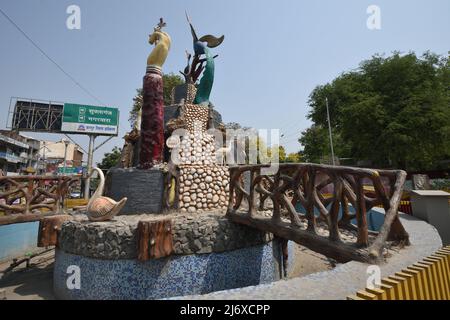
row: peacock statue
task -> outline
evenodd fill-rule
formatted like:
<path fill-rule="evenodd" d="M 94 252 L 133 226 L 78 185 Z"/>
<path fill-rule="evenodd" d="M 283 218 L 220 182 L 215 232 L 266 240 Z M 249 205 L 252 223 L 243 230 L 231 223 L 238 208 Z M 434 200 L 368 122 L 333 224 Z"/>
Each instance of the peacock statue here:
<path fill-rule="evenodd" d="M 102 170 L 98 168 L 93 168 L 91 175 L 95 171 L 98 173 L 100 181 L 96 190 L 92 197 L 90 199 L 87 205 L 87 215 L 90 221 L 105 221 L 110 220 L 116 215 L 117 215 L 124 206 L 127 200 L 126 197 L 117 202 L 109 197 L 102 196 L 104 191 L 105 179 L 104 175 Z"/>

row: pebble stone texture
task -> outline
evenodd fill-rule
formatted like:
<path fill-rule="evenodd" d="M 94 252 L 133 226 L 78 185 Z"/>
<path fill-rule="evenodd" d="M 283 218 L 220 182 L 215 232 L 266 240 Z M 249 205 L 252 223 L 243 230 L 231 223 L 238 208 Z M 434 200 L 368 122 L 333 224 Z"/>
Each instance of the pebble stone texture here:
<path fill-rule="evenodd" d="M 366 287 L 368 264 L 352 261 L 338 266 L 332 270 L 313 274 L 303 277 L 278 281 L 272 283 L 211 293 L 206 295 L 194 295 L 179 297 L 179 299 L 205 300 L 209 299 L 228 300 L 270 300 L 274 299 L 287 300 L 343 300 L 347 297 Z M 411 246 L 405 247 L 394 253 L 385 263 L 380 265 L 382 278 L 393 274 L 433 253 L 442 247 L 442 242 L 436 229 L 426 222 L 405 214 L 400 214 L 401 221 L 410 236 Z M 374 208 L 381 212 L 385 212 L 381 209 Z"/>
<path fill-rule="evenodd" d="M 96 300 L 111 299 L 118 300 L 125 299 L 129 300 L 160 299 L 186 295 L 201 294 L 221 290 L 272 282 L 280 279 L 280 267 L 281 251 L 277 241 L 273 241 L 266 244 L 220 253 L 200 254 L 180 256 L 172 256 L 165 258 L 143 262 L 134 259 L 130 260 L 101 260 L 67 253 L 60 249 L 56 250 L 53 279 L 55 296 L 59 299 L 88 300 L 92 299 Z M 80 282 L 80 289 L 68 289 L 67 284 L 69 278 L 72 273 L 66 273 L 70 266 L 79 266 Z"/>
<path fill-rule="evenodd" d="M 209 108 L 206 106 L 190 104 L 185 104 L 184 109 L 184 116 L 186 128 L 189 132 L 199 131 L 204 132 L 207 130 L 207 126 L 209 118 Z"/>
<path fill-rule="evenodd" d="M 225 252 L 252 246 L 264 245 L 272 241 L 273 237 L 270 233 L 266 233 L 241 225 L 230 222 L 225 216 L 225 212 L 215 212 L 213 213 L 205 213 L 200 215 L 175 213 L 166 215 L 156 215 L 152 214 L 144 215 L 116 216 L 113 221 L 103 222 L 89 222 L 86 215 L 82 214 L 76 215 L 73 220 L 64 223 L 58 239 L 59 248 L 64 252 L 87 257 L 110 260 L 115 259 L 137 259 L 137 227 L 139 220 L 172 219 L 172 231 L 175 255 L 187 255 Z"/>
<path fill-rule="evenodd" d="M 172 105 L 178 103 L 192 103 L 192 102 L 195 98 L 196 92 L 197 94 L 197 89 L 195 85 L 191 83 L 183 83 L 185 84 L 178 85 L 173 88 L 171 94 L 171 103 Z"/>
<path fill-rule="evenodd" d="M 206 132 L 209 114 L 208 107 L 186 104 L 184 116 L 187 129 L 189 133 L 182 138 L 179 154 L 180 164 L 179 207 L 182 212 L 187 212 L 192 213 L 205 211 L 213 209 L 225 209 L 227 206 L 229 186 L 229 172 L 228 167 L 222 165 L 218 165 L 216 160 L 215 141 L 214 136 Z"/>
<path fill-rule="evenodd" d="M 167 130 L 167 123 L 172 119 L 178 118 L 180 116 L 182 108 L 184 107 L 184 104 L 179 104 L 179 101 L 174 104 L 170 106 L 166 106 L 164 109 L 164 122 L 165 130 Z M 222 122 L 222 117 L 220 113 L 215 109 L 214 108 L 210 111 L 212 111 L 212 115 L 211 116 L 215 127 L 218 127 Z M 211 103 L 210 104 L 211 107 L 214 107 Z"/>
<path fill-rule="evenodd" d="M 144 213 L 156 213 L 161 212 L 162 208 L 164 188 L 164 172 L 157 167 L 145 170 L 133 168 L 113 168 L 108 171 L 106 179 L 106 186 L 105 195 L 117 201 L 121 200 L 123 197 L 127 197 L 128 199 L 124 207 L 119 214 L 122 215 Z"/>

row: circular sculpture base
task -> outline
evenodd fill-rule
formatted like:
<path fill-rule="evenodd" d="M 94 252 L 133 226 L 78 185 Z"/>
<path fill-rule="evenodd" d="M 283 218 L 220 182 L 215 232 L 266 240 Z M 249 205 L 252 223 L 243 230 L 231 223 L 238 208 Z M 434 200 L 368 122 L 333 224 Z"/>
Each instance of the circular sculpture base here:
<path fill-rule="evenodd" d="M 56 250 L 56 257 L 54 269 L 54 293 L 60 299 L 78 299 L 82 300 L 91 299 L 136 299 L 140 300 L 149 299 L 158 299 L 197 294 L 201 294 L 273 282 L 280 279 L 280 272 L 279 268 L 280 256 L 279 244 L 275 241 L 267 244 L 226 252 L 195 255 L 176 256 L 143 262 L 136 260 L 104 260 L 69 254 L 60 250 Z M 67 280 L 71 274 L 66 272 L 70 266 L 78 266 L 80 271 L 80 289 L 68 289 Z"/>
<path fill-rule="evenodd" d="M 197 215 L 177 214 L 154 216 L 156 215 L 117 216 L 112 222 L 87 222 L 84 215 L 63 224 L 59 237 L 54 266 L 54 291 L 57 298 L 62 299 L 160 299 L 188 295 L 201 294 L 273 282 L 282 278 L 284 266 L 281 242 L 263 232 L 230 222 L 222 213 L 209 213 Z M 137 260 L 137 225 L 139 220 L 150 219 L 171 219 L 174 254 L 165 258 L 142 261 Z M 289 245 L 289 254 L 288 267 L 294 259 L 292 245 Z"/>

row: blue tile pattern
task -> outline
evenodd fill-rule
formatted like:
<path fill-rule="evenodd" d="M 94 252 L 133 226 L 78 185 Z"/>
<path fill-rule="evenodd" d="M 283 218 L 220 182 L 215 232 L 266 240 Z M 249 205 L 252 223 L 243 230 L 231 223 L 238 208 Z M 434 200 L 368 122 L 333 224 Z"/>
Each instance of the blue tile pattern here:
<path fill-rule="evenodd" d="M 66 253 L 60 250 L 56 251 L 54 271 L 54 290 L 57 298 L 64 299 L 158 299 L 179 296 L 210 293 L 216 291 L 256 285 L 275 281 L 280 279 L 279 265 L 280 259 L 280 247 L 275 240 L 267 244 L 226 252 L 197 255 L 173 256 L 161 259 L 142 262 L 135 260 L 100 260 Z M 81 278 L 81 289 L 69 290 L 65 284 L 69 275 L 65 272 L 70 265 L 75 265 L 80 268 Z"/>

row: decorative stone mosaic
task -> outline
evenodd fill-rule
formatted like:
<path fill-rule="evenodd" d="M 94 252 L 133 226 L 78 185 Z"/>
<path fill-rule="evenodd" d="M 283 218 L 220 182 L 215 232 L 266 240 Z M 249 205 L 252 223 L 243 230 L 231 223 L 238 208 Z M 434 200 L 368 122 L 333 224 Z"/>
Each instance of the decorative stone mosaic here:
<path fill-rule="evenodd" d="M 187 212 L 194 213 L 198 211 L 204 211 L 218 208 L 222 209 L 226 209 L 228 202 L 229 180 L 229 172 L 227 167 L 214 165 L 202 166 L 188 166 L 180 165 L 180 189 L 179 204 L 181 212 Z"/>
<path fill-rule="evenodd" d="M 207 126 L 209 118 L 209 107 L 205 106 L 189 104 L 184 104 L 184 116 L 186 128 L 188 130 L 192 133 L 195 131 L 199 131 L 204 132 L 207 130 Z"/>
<path fill-rule="evenodd" d="M 269 243 L 221 253 L 181 256 L 171 256 L 166 258 L 141 262 L 134 260 L 103 260 L 65 253 L 63 250 L 57 249 L 54 270 L 54 293 L 60 299 L 158 299 L 179 296 L 210 293 L 216 291 L 243 287 L 272 282 L 280 279 L 280 244 L 276 240 Z M 73 273 L 67 273 L 68 266 L 78 266 L 80 273 L 80 289 L 67 289 L 67 279 Z"/>
<path fill-rule="evenodd" d="M 180 182 L 179 187 L 179 207 L 182 212 L 202 212 L 218 208 L 225 209 L 228 203 L 229 185 L 229 171 L 227 166 L 219 165 L 216 157 L 215 142 L 214 136 L 206 132 L 208 127 L 209 115 L 209 108 L 204 106 L 187 104 L 184 108 L 184 116 L 185 126 L 189 133 L 182 137 L 179 153 Z"/>
<path fill-rule="evenodd" d="M 59 235 L 59 248 L 65 252 L 100 259 L 135 259 L 137 255 L 137 227 L 139 220 L 158 219 L 171 219 L 174 250 L 174 255 L 184 255 L 228 251 L 246 247 L 264 244 L 272 240 L 272 235 L 241 225 L 236 224 L 228 220 L 223 212 L 215 212 L 217 213 L 191 214 L 176 213 L 165 215 L 154 215 L 150 214 L 117 216 L 112 221 L 102 222 L 88 222 L 86 215 L 76 215 L 74 220 L 65 222 Z"/>

